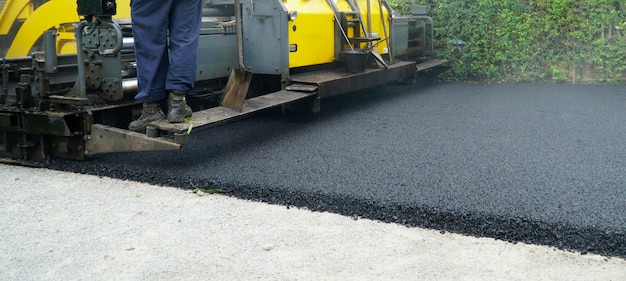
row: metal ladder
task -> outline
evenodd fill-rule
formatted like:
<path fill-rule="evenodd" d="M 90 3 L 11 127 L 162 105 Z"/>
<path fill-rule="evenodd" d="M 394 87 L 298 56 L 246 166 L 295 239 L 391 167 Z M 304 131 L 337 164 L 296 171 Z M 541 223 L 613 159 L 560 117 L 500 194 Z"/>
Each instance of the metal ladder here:
<path fill-rule="evenodd" d="M 355 47 L 355 49 L 365 49 L 360 46 L 364 43 L 368 43 L 366 49 L 370 49 L 372 46 L 372 42 L 376 41 L 381 39 L 378 37 L 371 36 L 371 30 L 366 29 L 358 4 L 353 0 L 346 0 L 352 11 L 341 12 L 341 25 L 346 35 L 350 34 L 348 30 L 352 29 L 352 36 L 348 36 L 348 41 L 349 39 L 351 47 Z"/>

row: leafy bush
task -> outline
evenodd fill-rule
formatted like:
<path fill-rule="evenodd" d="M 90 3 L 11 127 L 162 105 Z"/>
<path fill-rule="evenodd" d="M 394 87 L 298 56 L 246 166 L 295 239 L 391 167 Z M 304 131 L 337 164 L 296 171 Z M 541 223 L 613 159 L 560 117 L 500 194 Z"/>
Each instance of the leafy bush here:
<path fill-rule="evenodd" d="M 623 1 L 600 0 L 436 0 L 422 0 L 420 4 L 429 6 L 435 23 L 436 45 L 440 57 L 449 59 L 453 67 L 446 75 L 451 79 L 466 79 L 497 80 L 518 82 L 553 81 L 569 81 L 575 83 L 610 83 L 623 82 L 626 75 L 626 21 Z M 391 4 L 405 13 L 413 0 L 393 0 Z M 466 42 L 463 46 L 453 43 L 459 40 Z"/>

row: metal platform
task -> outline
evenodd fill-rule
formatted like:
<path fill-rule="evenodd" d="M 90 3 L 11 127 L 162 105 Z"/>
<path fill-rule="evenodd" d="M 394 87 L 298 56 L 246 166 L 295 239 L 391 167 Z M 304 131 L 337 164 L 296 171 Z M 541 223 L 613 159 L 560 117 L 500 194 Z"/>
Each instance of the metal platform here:
<path fill-rule="evenodd" d="M 194 112 L 192 117 L 182 123 L 171 124 L 165 120 L 152 124 L 156 129 L 177 134 L 185 133 L 190 129 L 196 129 L 207 128 L 243 118 L 255 112 L 289 103 L 301 99 L 316 95 L 323 97 L 341 94 L 351 91 L 359 90 L 399 80 L 399 78 L 410 78 L 414 76 L 415 72 L 440 65 L 446 62 L 442 60 L 431 60 L 424 63 L 418 64 L 411 62 L 401 61 L 390 63 L 388 69 L 380 68 L 368 68 L 362 73 L 346 73 L 343 68 L 291 75 L 292 84 L 284 90 L 245 100 L 243 109 L 239 111 L 223 106 L 216 107 L 200 111 Z"/>
<path fill-rule="evenodd" d="M 366 69 L 361 73 L 348 73 L 342 68 L 331 70 L 326 70 L 292 75 L 290 78 L 292 82 L 296 83 L 317 85 L 318 89 L 317 92 L 320 97 L 327 97 L 364 89 L 411 77 L 415 75 L 416 66 L 416 62 L 398 61 L 388 64 L 389 69 L 371 67 Z"/>
<path fill-rule="evenodd" d="M 163 121 L 150 124 L 158 129 L 178 134 L 186 133 L 190 128 L 193 129 L 207 128 L 246 117 L 246 116 L 258 111 L 278 106 L 312 96 L 316 92 L 304 92 L 284 90 L 249 99 L 244 101 L 243 109 L 239 111 L 226 107 L 220 106 L 200 111 L 194 112 L 191 118 L 182 123 L 172 124 L 166 121 Z"/>
<path fill-rule="evenodd" d="M 416 65 L 416 72 L 418 72 L 422 71 L 446 64 L 449 61 L 447 60 L 433 59 L 428 61 L 427 61 Z"/>

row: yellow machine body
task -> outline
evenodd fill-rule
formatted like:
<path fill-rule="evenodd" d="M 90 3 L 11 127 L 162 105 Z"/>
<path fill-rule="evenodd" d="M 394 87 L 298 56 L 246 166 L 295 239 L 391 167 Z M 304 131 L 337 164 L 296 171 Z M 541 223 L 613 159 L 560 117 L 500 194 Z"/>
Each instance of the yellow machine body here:
<path fill-rule="evenodd" d="M 37 50 L 37 43 L 44 31 L 54 28 L 58 31 L 57 42 L 57 53 L 62 54 L 71 54 L 76 52 L 75 42 L 72 23 L 81 20 L 76 13 L 76 0 L 49 0 L 38 6 L 29 0 L 0 0 L 0 38 L 10 44 L 0 45 L 0 55 L 7 58 L 28 56 L 32 51 Z M 290 46 L 289 63 L 290 68 L 330 63 L 338 60 L 336 50 L 337 44 L 346 48 L 356 48 L 367 49 L 366 44 L 347 44 L 346 37 L 354 37 L 354 30 L 348 27 L 345 37 L 336 24 L 339 19 L 334 15 L 333 10 L 328 1 L 322 0 L 283 0 L 289 9 L 298 12 L 296 20 L 289 22 L 289 42 Z M 376 0 L 369 0 L 369 10 L 366 0 L 353 1 L 360 10 L 362 22 L 361 37 L 365 32 L 379 36 L 381 40 L 370 42 L 380 54 L 388 53 L 388 41 L 384 36 L 390 34 L 390 18 L 389 11 Z M 130 0 L 117 0 L 117 13 L 113 18 L 130 18 Z M 350 12 L 354 11 L 346 0 L 333 0 L 339 12 Z M 370 14 L 372 31 L 368 31 L 368 9 Z M 336 36 L 338 30 L 340 36 Z"/>
<path fill-rule="evenodd" d="M 341 20 L 333 14 L 333 10 L 327 0 L 285 0 L 286 5 L 290 11 L 297 11 L 297 18 L 289 23 L 289 42 L 290 46 L 289 67 L 292 68 L 322 64 L 331 63 L 337 60 L 335 49 L 336 45 L 362 49 L 367 49 L 367 43 L 355 44 L 348 44 L 345 39 L 354 37 L 354 28 L 349 28 L 344 36 L 336 22 Z M 389 12 L 380 1 L 370 0 L 371 31 L 368 30 L 368 9 L 366 0 L 355 1 L 360 11 L 363 26 L 365 30 L 359 25 L 361 37 L 366 33 L 379 36 L 380 40 L 370 42 L 380 54 L 388 54 L 388 41 L 385 35 L 390 36 L 390 17 Z M 335 4 L 340 12 L 353 12 L 347 0 L 336 0 Z M 340 37 L 336 37 L 336 27 Z"/>
<path fill-rule="evenodd" d="M 298 12 L 296 20 L 289 22 L 289 41 L 290 47 L 289 64 L 290 68 L 304 66 L 334 62 L 334 46 L 335 42 L 334 33 L 334 19 L 331 7 L 324 0 L 287 0 L 287 5 L 290 10 L 294 10 Z"/>
<path fill-rule="evenodd" d="M 34 3 L 28 0 L 0 0 L 0 36 L 10 44 L 6 50 L 0 50 L 0 55 L 7 58 L 28 56 L 39 39 L 44 32 L 52 28 L 56 28 L 59 34 L 57 37 L 57 52 L 60 54 L 67 54 L 76 53 L 76 49 L 72 24 L 79 21 L 80 19 L 76 12 L 77 5 L 75 0 L 49 0 L 36 8 Z M 117 0 L 117 13 L 113 18 L 130 18 L 130 0 Z"/>

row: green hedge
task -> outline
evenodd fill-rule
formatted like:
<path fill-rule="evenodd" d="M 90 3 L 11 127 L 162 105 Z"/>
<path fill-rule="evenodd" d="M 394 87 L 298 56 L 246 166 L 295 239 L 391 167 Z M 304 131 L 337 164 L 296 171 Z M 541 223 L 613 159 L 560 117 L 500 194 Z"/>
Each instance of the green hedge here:
<path fill-rule="evenodd" d="M 436 45 L 439 56 L 451 60 L 453 68 L 445 74 L 451 79 L 471 79 L 512 81 L 516 82 L 527 81 L 567 81 L 577 83 L 616 83 L 625 81 L 626 73 L 626 28 L 625 1 L 593 0 L 430 0 L 425 2 L 420 3 L 431 7 L 431 15 L 435 21 Z M 393 0 L 393 4 L 404 12 L 411 3 L 411 0 Z M 459 45 L 460 39 L 466 45 Z"/>

